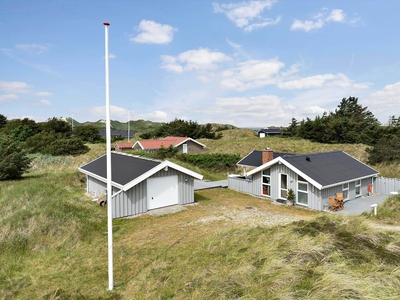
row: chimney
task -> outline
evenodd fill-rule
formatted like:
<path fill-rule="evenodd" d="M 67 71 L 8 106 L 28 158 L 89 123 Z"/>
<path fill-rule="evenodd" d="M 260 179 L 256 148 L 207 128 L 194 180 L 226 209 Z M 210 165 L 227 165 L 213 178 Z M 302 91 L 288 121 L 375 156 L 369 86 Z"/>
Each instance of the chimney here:
<path fill-rule="evenodd" d="M 270 161 L 273 160 L 273 151 L 268 148 L 266 148 L 266 149 L 262 151 L 262 164 L 265 164 Z"/>

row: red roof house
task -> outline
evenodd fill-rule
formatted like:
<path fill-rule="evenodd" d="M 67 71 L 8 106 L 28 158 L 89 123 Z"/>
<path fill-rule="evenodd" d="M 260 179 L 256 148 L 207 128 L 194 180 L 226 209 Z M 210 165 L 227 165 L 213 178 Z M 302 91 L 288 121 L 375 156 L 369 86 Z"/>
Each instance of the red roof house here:
<path fill-rule="evenodd" d="M 167 148 L 170 146 L 176 147 L 179 149 L 178 153 L 191 154 L 200 153 L 206 151 L 206 146 L 193 139 L 189 137 L 182 137 L 168 136 L 162 139 L 140 140 L 135 143 L 132 148 L 137 151 L 143 151 L 153 153 L 158 149 L 162 147 Z"/>

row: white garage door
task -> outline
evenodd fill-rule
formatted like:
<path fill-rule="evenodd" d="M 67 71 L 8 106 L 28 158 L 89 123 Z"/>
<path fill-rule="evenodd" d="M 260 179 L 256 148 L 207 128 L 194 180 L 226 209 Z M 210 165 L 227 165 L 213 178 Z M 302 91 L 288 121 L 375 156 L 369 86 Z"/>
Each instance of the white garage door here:
<path fill-rule="evenodd" d="M 176 174 L 175 176 L 171 176 L 155 178 L 151 178 L 147 179 L 147 189 L 148 209 L 153 209 L 173 205 L 178 204 L 178 177 Z"/>

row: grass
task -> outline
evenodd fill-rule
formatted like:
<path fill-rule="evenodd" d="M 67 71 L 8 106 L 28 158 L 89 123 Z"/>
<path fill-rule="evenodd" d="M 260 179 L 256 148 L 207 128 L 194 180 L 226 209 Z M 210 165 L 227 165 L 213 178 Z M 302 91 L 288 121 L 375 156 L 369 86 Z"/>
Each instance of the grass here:
<path fill-rule="evenodd" d="M 379 213 L 375 216 L 373 212 L 363 214 L 369 218 L 369 219 L 377 221 L 384 224 L 400 226 L 400 195 L 396 195 L 398 196 L 391 196 L 387 198 L 383 204 L 379 206 Z"/>
<path fill-rule="evenodd" d="M 226 189 L 207 190 L 195 193 L 196 204 L 179 213 L 157 217 L 146 215 L 133 218 L 113 220 L 114 251 L 114 291 L 107 291 L 107 235 L 106 210 L 84 195 L 85 177 L 78 172 L 77 168 L 104 153 L 104 145 L 92 145 L 90 153 L 77 157 L 59 157 L 35 156 L 33 169 L 19 181 L 0 182 L 0 299 L 261 299 L 397 299 L 400 292 L 400 232 L 371 228 L 369 216 L 345 217 L 281 205 L 275 205 L 268 201 Z M 386 220 L 400 220 L 399 201 L 388 201 Z"/>

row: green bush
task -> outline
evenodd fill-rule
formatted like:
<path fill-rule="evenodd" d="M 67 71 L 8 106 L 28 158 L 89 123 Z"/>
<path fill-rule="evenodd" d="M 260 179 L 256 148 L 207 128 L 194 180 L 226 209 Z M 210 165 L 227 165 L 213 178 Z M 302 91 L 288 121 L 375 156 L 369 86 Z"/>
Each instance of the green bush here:
<path fill-rule="evenodd" d="M 62 139 L 54 141 L 43 149 L 40 152 L 44 154 L 48 154 L 56 156 L 63 155 L 70 155 L 74 156 L 87 153 L 90 149 L 88 146 L 84 145 L 83 141 L 81 139 L 77 138 L 72 138 L 68 139 Z"/>
<path fill-rule="evenodd" d="M 232 169 L 236 167 L 236 163 L 240 160 L 240 155 L 236 154 L 225 154 L 217 153 L 213 154 L 205 153 L 199 154 L 182 154 L 177 156 L 177 159 L 181 161 L 186 162 L 193 165 L 201 168 L 219 170 L 227 170 Z"/>
<path fill-rule="evenodd" d="M 28 157 L 24 149 L 21 148 L 20 144 L 10 139 L 2 139 L 0 142 L 0 180 L 5 180 L 20 179 L 25 172 L 30 168 L 30 164 L 31 160 Z"/>

